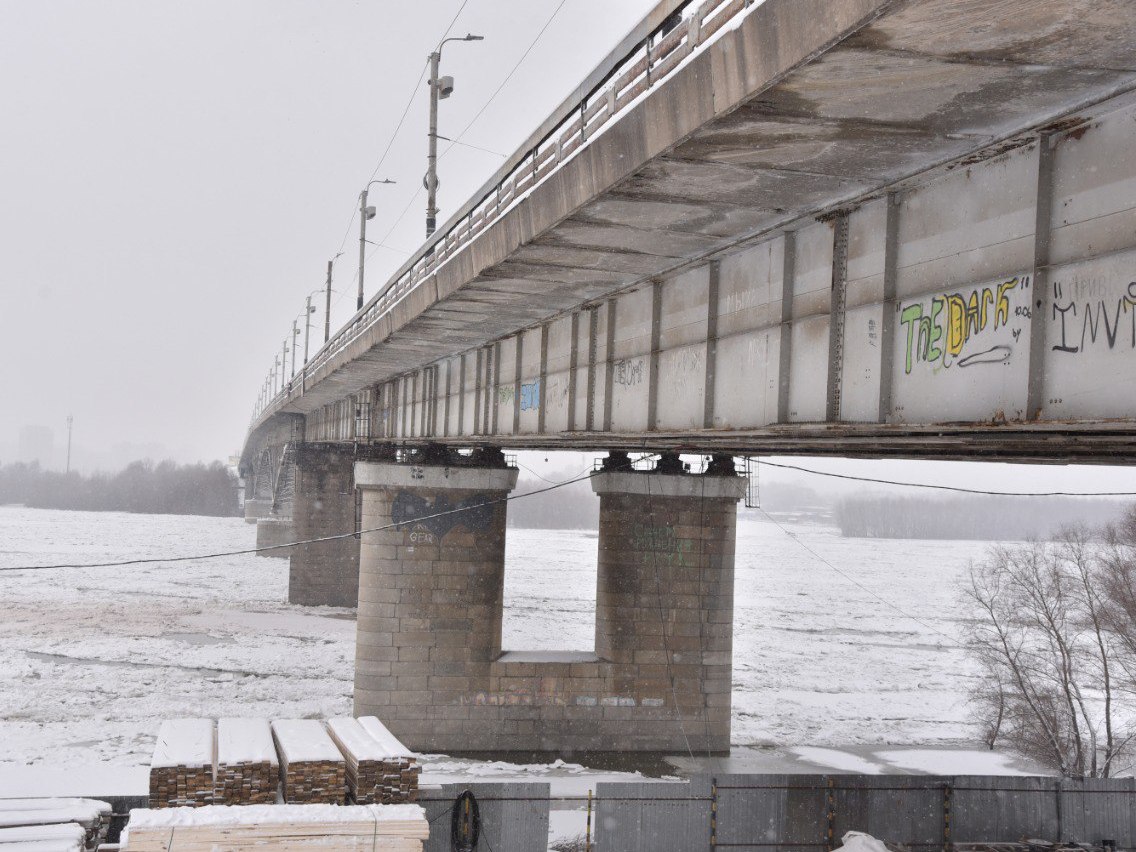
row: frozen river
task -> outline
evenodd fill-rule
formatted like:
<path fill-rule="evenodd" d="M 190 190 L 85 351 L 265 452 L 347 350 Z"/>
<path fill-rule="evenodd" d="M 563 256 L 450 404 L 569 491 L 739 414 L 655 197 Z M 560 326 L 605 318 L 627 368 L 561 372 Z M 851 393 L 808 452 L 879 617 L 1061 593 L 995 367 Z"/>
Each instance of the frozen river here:
<path fill-rule="evenodd" d="M 0 628 L 0 763 L 61 767 L 97 764 L 144 766 L 160 719 L 169 716 L 323 717 L 350 713 L 354 648 L 353 611 L 294 607 L 286 603 L 287 561 L 249 556 L 111 568 L 0 572 L 4 614 Z M 793 756 L 823 767 L 903 766 L 884 755 L 888 746 L 963 746 L 971 740 L 964 697 L 972 673 L 955 640 L 960 631 L 956 588 L 969 560 L 983 556 L 986 543 L 841 539 L 832 528 L 796 525 L 787 530 L 749 515 L 740 522 L 737 553 L 733 736 L 737 754 Z M 240 549 L 254 546 L 255 528 L 240 519 L 69 512 L 0 507 L 0 566 L 142 558 Z M 509 530 L 504 643 L 510 649 L 592 649 L 596 551 L 595 532 Z"/>

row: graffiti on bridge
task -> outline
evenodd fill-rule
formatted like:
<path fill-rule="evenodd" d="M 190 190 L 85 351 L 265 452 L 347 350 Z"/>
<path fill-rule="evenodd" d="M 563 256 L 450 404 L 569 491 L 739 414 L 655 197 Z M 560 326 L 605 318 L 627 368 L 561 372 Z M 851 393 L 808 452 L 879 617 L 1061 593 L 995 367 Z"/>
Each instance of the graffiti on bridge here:
<path fill-rule="evenodd" d="M 1052 347 L 1053 351 L 1074 354 L 1086 351 L 1090 346 L 1107 345 L 1107 350 L 1114 350 L 1118 344 L 1136 350 L 1136 282 L 1129 282 L 1121 295 L 1110 294 L 1108 285 L 1100 279 L 1082 279 L 1075 277 L 1069 282 L 1053 281 L 1052 321 L 1060 327 L 1060 338 Z M 1128 334 L 1121 335 L 1122 321 L 1125 317 Z"/>
<path fill-rule="evenodd" d="M 494 508 L 490 494 L 479 494 L 457 501 L 452 501 L 444 494 L 438 496 L 432 503 L 423 497 L 408 491 L 399 491 L 394 497 L 391 508 L 391 519 L 395 524 L 411 526 L 408 532 L 411 543 L 434 543 L 421 537 L 423 533 L 427 533 L 439 540 L 456 527 L 461 526 L 472 532 L 485 530 L 492 523 Z"/>
<path fill-rule="evenodd" d="M 1012 355 L 1012 343 L 1007 339 L 992 340 L 993 332 L 1030 318 L 1029 303 L 1011 306 L 1011 294 L 1027 291 L 1030 286 L 1030 275 L 1009 278 L 998 283 L 975 287 L 967 291 L 951 293 L 933 297 L 928 306 L 921 301 L 900 307 L 901 339 L 905 341 L 904 360 L 905 374 L 910 374 L 918 363 L 945 368 L 1005 363 Z M 1018 340 L 1022 328 L 1010 329 L 1012 341 Z"/>

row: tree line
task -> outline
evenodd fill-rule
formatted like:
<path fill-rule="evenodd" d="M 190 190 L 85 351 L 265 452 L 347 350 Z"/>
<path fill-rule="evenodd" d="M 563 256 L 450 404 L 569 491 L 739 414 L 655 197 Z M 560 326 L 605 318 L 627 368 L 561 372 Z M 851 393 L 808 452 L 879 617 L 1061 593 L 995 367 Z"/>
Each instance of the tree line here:
<path fill-rule="evenodd" d="M 909 539 L 962 539 L 1000 541 L 1042 538 L 1053 535 L 1066 526 L 1082 524 L 1097 525 L 1117 521 L 1127 506 L 1119 500 L 1085 498 L 976 496 L 949 498 L 902 496 L 864 495 L 846 498 L 837 502 L 833 515 L 844 537 Z"/>
<path fill-rule="evenodd" d="M 166 514 L 233 516 L 240 514 L 238 495 L 238 479 L 232 471 L 220 462 L 179 465 L 171 461 L 155 462 L 135 461 L 118 473 L 85 475 L 45 470 L 36 463 L 17 463 L 0 466 L 0 503 L 17 503 L 36 508 Z"/>

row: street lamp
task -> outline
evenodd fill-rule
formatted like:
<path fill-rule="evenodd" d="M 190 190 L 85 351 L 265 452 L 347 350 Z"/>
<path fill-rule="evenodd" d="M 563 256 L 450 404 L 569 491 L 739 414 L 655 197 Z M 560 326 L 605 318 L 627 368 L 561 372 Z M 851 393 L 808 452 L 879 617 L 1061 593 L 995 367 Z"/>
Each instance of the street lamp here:
<path fill-rule="evenodd" d="M 388 179 L 370 181 L 360 194 L 360 235 L 358 280 L 357 311 L 362 309 L 364 302 L 364 275 L 366 239 L 366 223 L 376 215 L 376 208 L 367 204 L 368 192 L 371 185 L 378 184 L 392 184 L 396 182 Z M 329 284 L 331 265 L 329 261 Z"/>
<path fill-rule="evenodd" d="M 428 193 L 426 220 L 426 237 L 430 237 L 436 229 L 436 218 L 437 214 L 436 197 L 438 184 L 437 173 L 437 125 L 438 101 L 449 97 L 453 90 L 453 76 L 438 77 L 442 48 L 447 41 L 483 41 L 483 36 L 471 34 L 462 37 L 454 37 L 443 39 L 436 51 L 430 54 L 430 96 L 428 168 L 424 183 Z"/>

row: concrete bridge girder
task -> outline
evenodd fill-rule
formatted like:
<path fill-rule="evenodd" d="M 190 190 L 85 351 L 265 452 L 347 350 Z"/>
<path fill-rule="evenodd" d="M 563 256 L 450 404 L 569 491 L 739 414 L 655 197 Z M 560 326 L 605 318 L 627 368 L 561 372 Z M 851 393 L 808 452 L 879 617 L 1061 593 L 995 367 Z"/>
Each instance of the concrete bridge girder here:
<path fill-rule="evenodd" d="M 822 4 L 769 0 L 663 83 L 392 309 L 274 410 L 304 414 L 310 440 L 374 439 L 553 447 L 657 446 L 876 455 L 969 456 L 1054 460 L 1134 457 L 1136 368 L 1127 288 L 1132 238 L 1131 88 L 1136 85 L 1136 8 L 1121 2 L 935 2 Z M 361 403 L 369 407 L 366 425 L 345 414 Z"/>

